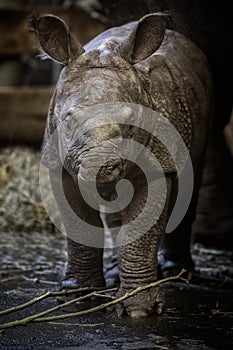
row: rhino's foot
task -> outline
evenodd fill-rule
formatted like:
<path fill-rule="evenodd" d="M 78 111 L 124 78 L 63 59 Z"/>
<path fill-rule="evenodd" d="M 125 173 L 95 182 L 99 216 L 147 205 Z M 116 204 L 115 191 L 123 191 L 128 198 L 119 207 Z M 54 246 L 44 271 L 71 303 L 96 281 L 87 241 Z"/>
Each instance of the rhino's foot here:
<path fill-rule="evenodd" d="M 71 269 L 69 269 L 71 268 L 67 269 L 60 283 L 60 290 L 67 290 L 87 288 L 87 291 L 80 292 L 76 292 L 72 294 L 70 294 L 68 298 L 66 296 L 65 300 L 70 299 L 76 298 L 77 297 L 88 293 L 88 288 L 105 288 L 106 284 L 102 273 L 91 274 L 89 277 L 87 275 L 85 279 L 81 279 L 79 275 Z"/>
<path fill-rule="evenodd" d="M 124 300 L 116 306 L 118 316 L 124 315 L 122 314 L 127 313 L 131 318 L 136 319 L 146 317 L 150 315 L 155 312 L 160 315 L 163 311 L 165 302 L 164 294 L 159 287 L 155 287 L 141 292 L 131 297 Z M 118 298 L 130 290 L 125 290 L 121 288 L 117 294 Z"/>
<path fill-rule="evenodd" d="M 165 278 L 169 277 L 174 276 L 180 273 L 183 268 L 187 271 L 185 275 L 182 276 L 185 278 L 190 279 L 195 266 L 193 261 L 190 255 L 186 256 L 173 257 L 167 255 L 163 252 L 159 252 L 158 257 L 159 268 L 158 272 L 159 278 Z"/>

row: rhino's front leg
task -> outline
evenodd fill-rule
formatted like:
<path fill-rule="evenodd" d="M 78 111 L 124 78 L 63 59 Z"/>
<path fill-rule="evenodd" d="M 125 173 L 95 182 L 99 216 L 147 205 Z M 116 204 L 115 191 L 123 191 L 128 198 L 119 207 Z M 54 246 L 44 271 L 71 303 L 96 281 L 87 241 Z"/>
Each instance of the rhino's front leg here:
<path fill-rule="evenodd" d="M 87 205 L 82 197 L 78 187 L 74 182 L 71 176 L 64 170 L 62 178 L 62 187 L 61 184 L 61 179 L 57 178 L 55 173 L 50 172 L 50 178 L 55 198 L 61 215 L 62 221 L 65 227 L 67 236 L 67 243 L 68 261 L 65 273 L 61 283 L 62 288 L 97 287 L 105 286 L 105 283 L 103 273 L 103 247 L 104 233 L 99 215 L 99 213 Z M 94 237 L 90 245 L 80 243 L 80 239 L 85 241 L 85 237 L 89 234 L 88 227 L 85 222 L 98 228 L 98 235 Z M 64 193 L 66 199 L 67 203 L 64 203 Z M 95 247 L 95 238 L 96 240 L 96 246 L 99 246 L 100 248 Z M 83 222 L 83 225 L 79 224 Z M 101 231 L 101 236 L 99 233 Z"/>
<path fill-rule="evenodd" d="M 61 289 L 67 289 L 85 287 L 105 287 L 105 282 L 103 274 L 103 265 L 102 261 L 103 257 L 103 250 L 99 248 L 95 248 L 86 246 L 78 243 L 68 238 L 67 241 L 67 246 L 68 260 L 67 267 L 61 282 Z"/>
<path fill-rule="evenodd" d="M 166 226 L 168 206 L 168 199 L 167 199 L 162 213 L 158 221 L 149 231 L 142 235 L 139 239 L 135 240 L 131 243 L 124 245 L 118 247 L 118 260 L 120 280 L 120 289 L 118 293 L 119 296 L 140 286 L 148 284 L 157 280 L 157 270 L 158 264 L 157 259 L 157 255 L 161 239 Z M 119 305 L 117 311 L 120 316 L 125 311 L 133 318 L 138 318 L 145 317 L 154 312 L 161 313 L 164 305 L 164 298 L 163 293 L 159 287 L 155 287 L 136 294 L 136 295 L 125 300 Z M 131 203 L 125 212 L 124 212 L 122 217 L 123 225 L 136 217 L 141 211 L 144 205 L 147 195 L 147 190 L 146 186 L 139 186 Z M 125 237 L 133 238 L 134 232 L 125 229 L 124 234 Z M 158 205 L 164 201 L 164 195 L 158 193 L 157 200 Z M 168 191 L 167 198 L 169 198 L 171 183 L 170 179 L 167 179 L 167 187 Z M 153 214 L 149 212 L 145 219 Z"/>

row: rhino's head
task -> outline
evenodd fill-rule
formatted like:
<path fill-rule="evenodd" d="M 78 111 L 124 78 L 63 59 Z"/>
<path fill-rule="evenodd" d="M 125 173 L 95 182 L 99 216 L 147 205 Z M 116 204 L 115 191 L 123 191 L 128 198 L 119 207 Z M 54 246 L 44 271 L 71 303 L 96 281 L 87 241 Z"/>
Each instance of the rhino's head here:
<path fill-rule="evenodd" d="M 59 160 L 58 149 L 61 153 L 65 143 L 68 150 L 66 154 L 64 165 L 74 178 L 81 177 L 85 182 L 90 180 L 93 169 L 95 172 L 96 162 L 100 154 L 111 152 L 112 156 L 100 169 L 98 173 L 97 182 L 102 183 L 111 183 L 124 176 L 125 166 L 124 162 L 117 154 L 117 148 L 113 155 L 113 148 L 101 142 L 110 139 L 131 136 L 135 131 L 131 128 L 125 128 L 120 124 L 114 123 L 98 127 L 98 121 L 103 117 L 98 113 L 92 115 L 84 113 L 86 107 L 106 104 L 117 102 L 131 102 L 150 107 L 150 98 L 147 92 L 147 83 L 138 72 L 135 65 L 148 57 L 159 48 L 163 40 L 166 26 L 166 16 L 158 14 L 152 14 L 144 17 L 138 22 L 133 23 L 122 29 L 119 37 L 103 36 L 103 40 L 99 39 L 99 45 L 88 43 L 86 51 L 82 46 L 72 35 L 66 25 L 60 18 L 50 15 L 35 18 L 31 21 L 31 25 L 38 39 L 40 46 L 45 54 L 65 66 L 61 72 L 50 107 L 45 135 L 45 144 L 49 140 L 58 125 L 64 125 L 57 144 L 53 142 L 49 151 L 49 155 L 44 157 L 46 164 L 49 168 L 55 168 Z M 130 118 L 131 112 L 129 108 L 123 108 L 118 112 L 124 115 L 126 121 Z M 72 142 L 68 141 L 72 138 Z"/>

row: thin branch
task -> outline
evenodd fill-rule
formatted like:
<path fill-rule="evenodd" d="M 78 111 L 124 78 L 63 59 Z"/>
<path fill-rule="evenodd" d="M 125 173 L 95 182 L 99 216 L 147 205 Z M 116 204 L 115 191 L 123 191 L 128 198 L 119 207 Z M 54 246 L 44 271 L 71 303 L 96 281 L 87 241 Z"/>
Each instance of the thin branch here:
<path fill-rule="evenodd" d="M 77 312 L 65 314 L 66 315 L 62 315 L 47 317 L 43 317 L 43 316 L 59 309 L 70 305 L 76 302 L 79 302 L 98 294 L 96 291 L 75 299 L 42 312 L 22 319 L 0 325 L 0 329 L 4 329 L 20 325 L 24 325 L 30 322 L 48 322 L 56 320 L 61 319 L 69 318 L 87 314 L 103 309 L 116 304 L 120 302 L 149 288 L 156 287 L 161 284 L 170 281 L 180 279 L 182 275 L 187 271 L 183 269 L 180 273 L 176 276 L 169 277 L 137 288 L 130 292 L 126 293 L 122 296 L 109 302 L 105 303 L 89 309 Z M 61 292 L 46 292 L 49 293 L 56 293 L 56 295 Z M 106 292 L 104 291 L 100 291 L 99 293 Z"/>
<path fill-rule="evenodd" d="M 12 312 L 18 311 L 36 303 L 46 298 L 51 295 L 51 292 L 47 291 L 38 297 L 34 298 L 27 302 L 19 305 L 17 306 L 12 307 L 8 309 L 0 311 L 0 316 L 11 313 Z"/>
<path fill-rule="evenodd" d="M 42 300 L 49 297 L 53 297 L 66 296 L 71 294 L 87 292 L 88 291 L 92 291 L 97 292 L 97 288 L 87 287 L 83 288 L 75 289 L 68 290 L 56 291 L 48 291 L 44 292 L 39 296 L 34 298 L 27 302 L 11 308 L 4 310 L 0 311 L 0 316 L 1 316 L 14 312 L 21 310 L 34 304 L 41 301 Z M 107 289 L 103 291 L 102 289 L 102 292 L 109 292 L 117 290 L 117 288 L 113 288 L 111 289 Z"/>
<path fill-rule="evenodd" d="M 181 274 L 178 275 L 173 277 L 171 277 L 165 278 L 165 279 L 150 283 L 150 284 L 139 287 L 130 292 L 125 293 L 124 295 L 114 300 L 97 306 L 92 308 L 72 313 L 67 313 L 69 314 L 55 316 L 47 317 L 40 317 L 33 319 L 33 322 L 48 322 L 60 319 L 76 317 L 78 316 L 85 315 L 101 310 L 119 303 L 122 301 L 143 291 L 150 288 L 155 287 L 165 282 L 180 278 Z"/>
<path fill-rule="evenodd" d="M 103 294 L 99 294 L 99 293 L 94 292 L 93 291 L 92 296 L 101 298 L 114 300 L 117 299 L 113 296 Z"/>
<path fill-rule="evenodd" d="M 65 307 L 69 306 L 74 303 L 83 301 L 84 300 L 93 297 L 91 296 L 96 296 L 96 292 L 93 292 L 88 294 L 71 300 L 65 303 L 61 304 L 58 305 L 52 308 L 48 309 L 44 311 L 22 319 L 7 323 L 0 325 L 0 330 L 3 329 L 9 328 L 18 325 L 24 325 L 28 323 L 33 321 L 38 318 L 58 310 Z M 44 299 L 43 298 L 42 299 L 43 294 L 40 300 Z"/>

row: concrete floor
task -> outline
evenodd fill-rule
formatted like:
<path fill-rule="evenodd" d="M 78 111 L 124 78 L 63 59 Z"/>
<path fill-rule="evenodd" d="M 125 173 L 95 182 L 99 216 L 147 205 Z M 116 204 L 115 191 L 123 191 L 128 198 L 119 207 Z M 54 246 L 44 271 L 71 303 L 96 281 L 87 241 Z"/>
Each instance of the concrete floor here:
<path fill-rule="evenodd" d="M 102 350 L 163 349 L 197 349 L 233 349 L 233 305 L 232 301 L 233 271 L 232 265 L 233 257 L 232 252 L 206 248 L 196 244 L 193 251 L 197 271 L 191 284 L 187 285 L 183 283 L 168 283 L 163 285 L 166 298 L 166 311 L 160 316 L 154 315 L 146 319 L 132 320 L 126 317 L 117 317 L 115 310 L 111 309 L 97 312 L 91 315 L 61 320 L 51 323 L 33 323 L 0 331 L 0 349 L 44 349 L 98 349 Z M 60 235 L 23 234 L 0 234 L 1 245 L 0 258 L 1 265 L 0 274 L 1 278 L 0 287 L 0 309 L 5 309 L 28 301 L 46 290 L 56 290 L 65 264 L 65 238 Z M 53 298 L 49 298 L 24 310 L 0 317 L 0 324 L 28 316 L 57 305 L 57 301 Z M 80 307 L 91 307 L 90 302 L 85 302 Z"/>

